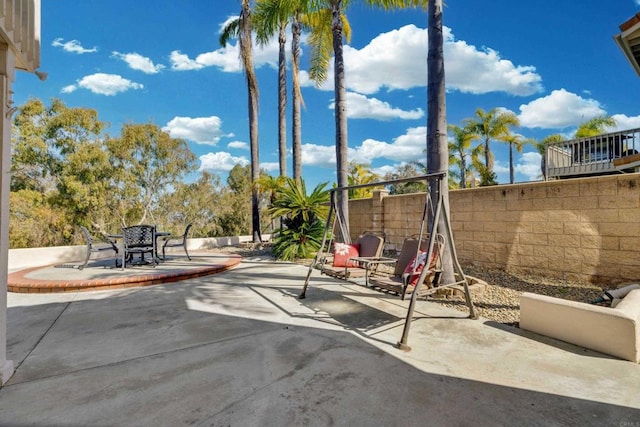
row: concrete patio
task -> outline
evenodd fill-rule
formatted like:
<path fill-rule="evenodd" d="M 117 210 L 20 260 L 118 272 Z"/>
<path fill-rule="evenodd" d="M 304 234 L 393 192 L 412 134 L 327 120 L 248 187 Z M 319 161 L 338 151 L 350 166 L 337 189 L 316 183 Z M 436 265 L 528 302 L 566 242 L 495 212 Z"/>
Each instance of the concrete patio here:
<path fill-rule="evenodd" d="M 315 274 L 305 300 L 297 299 L 307 267 L 260 258 L 246 259 L 232 270 L 172 283 L 118 290 L 44 294 L 8 294 L 8 357 L 16 366 L 15 374 L 0 391 L 0 426 L 176 426 L 180 425 L 221 426 L 347 425 L 351 426 L 500 425 L 640 425 L 640 366 L 490 321 L 466 319 L 464 313 L 449 310 L 433 303 L 419 302 L 409 338 L 413 351 L 403 352 L 394 347 L 402 332 L 407 304 L 393 296 Z"/>

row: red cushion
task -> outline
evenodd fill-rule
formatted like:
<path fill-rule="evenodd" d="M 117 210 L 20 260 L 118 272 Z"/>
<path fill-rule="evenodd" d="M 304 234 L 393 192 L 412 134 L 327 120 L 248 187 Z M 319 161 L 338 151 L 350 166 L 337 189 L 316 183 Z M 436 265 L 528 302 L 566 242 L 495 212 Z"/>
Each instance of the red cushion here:
<path fill-rule="evenodd" d="M 420 274 L 424 268 L 426 261 L 426 251 L 420 251 L 417 256 L 417 260 L 418 264 L 415 268 L 415 273 L 414 270 L 414 265 L 416 262 L 416 257 L 414 256 L 405 268 L 404 273 L 410 275 L 409 285 L 416 285 L 418 281 Z M 437 259 L 437 255 L 436 251 L 433 252 L 429 268 L 433 270 L 436 266 Z"/>
<path fill-rule="evenodd" d="M 357 267 L 360 265 L 354 261 L 349 261 L 347 266 L 347 259 L 353 257 L 358 257 L 359 253 L 360 245 L 356 243 L 354 244 L 334 243 L 334 249 L 333 266 L 336 267 Z"/>

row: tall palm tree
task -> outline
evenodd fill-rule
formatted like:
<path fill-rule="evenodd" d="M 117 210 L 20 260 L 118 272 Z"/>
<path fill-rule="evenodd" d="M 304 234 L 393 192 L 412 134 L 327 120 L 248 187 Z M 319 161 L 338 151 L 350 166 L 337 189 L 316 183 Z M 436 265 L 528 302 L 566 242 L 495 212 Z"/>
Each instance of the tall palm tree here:
<path fill-rule="evenodd" d="M 275 31 L 277 26 L 279 34 L 279 130 L 280 164 L 281 177 L 286 175 L 286 122 L 285 118 L 286 106 L 286 64 L 285 49 L 286 37 L 285 33 L 286 25 L 291 22 L 292 39 L 291 44 L 292 79 L 292 130 L 293 176 L 295 180 L 300 180 L 302 173 L 301 148 L 302 144 L 301 125 L 301 107 L 303 103 L 301 94 L 299 78 L 300 44 L 302 29 L 301 17 L 306 12 L 306 0 L 293 0 L 289 1 L 273 0 L 257 0 L 256 13 L 260 18 L 260 27 L 257 32 L 258 40 L 266 42 Z"/>
<path fill-rule="evenodd" d="M 350 0 L 308 0 L 311 7 L 321 16 L 326 17 L 330 13 L 331 31 L 331 44 L 333 48 L 334 62 L 334 106 L 336 137 L 335 135 L 336 153 L 337 183 L 338 187 L 346 187 L 348 183 L 348 147 L 345 67 L 343 53 L 343 41 L 348 35 L 349 28 L 345 10 L 350 3 Z M 361 2 L 367 5 L 388 9 L 414 7 L 427 4 L 427 0 L 362 0 Z M 312 55 L 312 66 L 310 70 L 310 76 L 322 78 L 322 70 L 329 68 L 321 66 L 315 70 L 314 65 L 328 64 L 330 56 L 325 48 L 317 49 L 318 56 Z M 348 219 L 349 215 L 348 206 L 348 190 L 342 190 L 338 196 L 338 207 L 346 222 L 346 233 L 349 233 Z M 322 46 L 326 46 L 328 40 L 324 37 L 320 37 L 316 42 L 322 42 Z M 323 22 L 329 22 L 326 18 Z M 314 47 L 314 41 L 310 42 Z"/>
<path fill-rule="evenodd" d="M 510 182 L 512 185 L 515 181 L 514 159 L 513 152 L 514 147 L 518 153 L 521 153 L 524 144 L 530 142 L 530 140 L 526 140 L 522 135 L 509 133 L 499 138 L 499 141 L 506 142 L 509 146 L 509 156 L 510 178 Z"/>
<path fill-rule="evenodd" d="M 453 140 L 448 143 L 448 148 L 451 153 L 449 163 L 457 166 L 459 170 L 460 178 L 459 184 L 461 188 L 466 188 L 468 173 L 473 164 L 467 161 L 472 142 L 475 138 L 473 130 L 468 127 L 462 127 L 449 124 L 448 129 L 453 135 Z M 478 150 L 477 148 L 470 154 L 476 158 L 478 155 Z"/>
<path fill-rule="evenodd" d="M 443 7 L 442 0 L 431 0 L 428 5 L 428 43 L 427 66 L 428 81 L 427 86 L 427 135 L 426 139 L 427 157 L 427 173 L 447 172 L 449 156 L 447 138 L 445 83 L 445 74 L 443 48 L 444 41 L 443 36 L 442 17 Z M 437 205 L 439 199 L 442 198 L 443 204 L 442 208 L 449 213 L 449 199 L 448 186 L 444 185 L 438 186 L 436 181 L 430 181 L 430 195 L 433 207 Z M 442 255 L 443 273 L 442 277 L 443 283 L 451 283 L 455 282 L 453 266 L 453 262 L 450 245 L 446 245 Z M 446 235 L 446 225 L 444 215 L 442 215 L 438 224 L 433 224 L 439 233 Z M 433 213 L 429 213 L 429 223 L 433 223 Z"/>
<path fill-rule="evenodd" d="M 598 135 L 604 133 L 608 128 L 612 128 L 616 126 L 616 121 L 610 116 L 605 115 L 601 115 L 593 118 L 579 125 L 578 129 L 577 129 L 575 134 L 575 138 L 589 137 Z"/>
<path fill-rule="evenodd" d="M 519 126 L 519 120 L 515 114 L 495 108 L 486 113 L 482 108 L 478 108 L 475 113 L 475 117 L 465 120 L 466 125 L 474 129 L 477 139 L 483 141 L 484 147 L 485 167 L 487 173 L 492 173 L 494 166 L 494 157 L 490 147 L 490 142 L 508 134 L 512 126 Z"/>
<path fill-rule="evenodd" d="M 259 163 L 258 128 L 258 102 L 259 96 L 257 79 L 254 68 L 253 59 L 251 12 L 250 0 L 241 0 L 242 7 L 238 20 L 232 22 L 224 29 L 219 39 L 220 44 L 224 47 L 233 35 L 237 35 L 240 51 L 240 55 L 247 83 L 248 97 L 249 132 L 250 138 L 251 164 L 251 182 L 257 181 L 260 173 Z M 253 187 L 251 199 L 252 203 L 252 238 L 254 243 L 261 242 L 259 202 L 259 196 L 257 188 Z"/>

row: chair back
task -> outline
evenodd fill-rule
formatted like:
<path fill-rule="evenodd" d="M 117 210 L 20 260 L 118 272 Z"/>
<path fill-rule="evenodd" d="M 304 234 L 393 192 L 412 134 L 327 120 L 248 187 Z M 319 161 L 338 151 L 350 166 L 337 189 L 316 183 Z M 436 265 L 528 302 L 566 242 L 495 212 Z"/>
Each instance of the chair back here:
<path fill-rule="evenodd" d="M 400 252 L 398 256 L 398 260 L 395 267 L 394 272 L 394 276 L 402 276 L 407 266 L 411 261 L 418 253 L 418 246 L 419 238 L 409 237 L 404 240 L 403 245 Z M 427 237 L 423 237 L 420 243 L 420 250 L 424 251 L 427 247 L 428 239 L 428 235 Z"/>
<path fill-rule="evenodd" d="M 135 225 L 137 226 L 123 227 L 123 240 L 125 248 L 147 247 L 154 246 L 155 242 L 154 238 L 155 236 L 155 226 L 149 225 Z"/>
<path fill-rule="evenodd" d="M 90 233 L 89 232 L 84 226 L 80 226 L 81 231 L 84 237 L 85 237 L 86 243 L 89 248 L 91 248 L 93 243 L 93 240 Z"/>
<path fill-rule="evenodd" d="M 360 245 L 359 254 L 360 257 L 379 257 L 381 256 L 384 244 L 384 240 L 383 237 L 373 234 L 364 234 L 358 237 L 357 242 Z"/>
<path fill-rule="evenodd" d="M 183 236 L 182 236 L 184 241 L 186 241 L 187 237 L 188 234 L 192 226 L 192 224 L 191 223 L 186 226 Z"/>

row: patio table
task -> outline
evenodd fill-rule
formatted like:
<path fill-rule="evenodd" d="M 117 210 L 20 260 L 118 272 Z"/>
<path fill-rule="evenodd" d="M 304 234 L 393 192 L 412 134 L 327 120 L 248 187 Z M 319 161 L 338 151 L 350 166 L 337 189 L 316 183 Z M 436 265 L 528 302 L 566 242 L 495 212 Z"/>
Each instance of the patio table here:
<path fill-rule="evenodd" d="M 156 263 L 159 263 L 161 260 L 158 253 L 158 238 L 169 236 L 173 233 L 167 232 L 160 232 L 156 231 L 155 233 L 154 231 L 155 249 L 156 247 L 155 253 L 155 257 Z M 117 234 L 107 234 L 107 237 L 118 240 L 122 240 L 123 239 L 123 235 L 124 234 L 121 233 Z M 122 249 L 124 252 L 124 243 L 122 243 Z M 144 255 L 141 255 L 143 258 L 144 260 Z"/>

